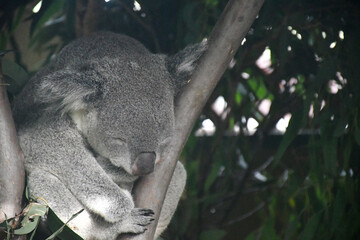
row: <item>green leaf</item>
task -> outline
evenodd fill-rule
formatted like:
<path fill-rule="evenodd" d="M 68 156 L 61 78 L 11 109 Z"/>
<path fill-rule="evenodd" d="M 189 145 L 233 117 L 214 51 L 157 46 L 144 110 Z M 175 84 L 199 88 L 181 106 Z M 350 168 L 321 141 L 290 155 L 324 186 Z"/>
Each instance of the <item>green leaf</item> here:
<path fill-rule="evenodd" d="M 322 211 L 320 211 L 312 216 L 307 223 L 303 231 L 300 235 L 298 239 L 301 240 L 309 240 L 313 239 L 314 236 L 322 216 Z"/>
<path fill-rule="evenodd" d="M 35 230 L 37 227 L 39 221 L 39 217 L 37 215 L 35 218 L 34 216 L 30 222 L 29 220 L 26 222 L 24 224 L 22 220 L 22 224 L 23 226 L 21 228 L 14 230 L 14 234 L 19 235 L 25 235 Z"/>
<path fill-rule="evenodd" d="M 10 220 L 8 219 L 6 213 L 5 216 L 5 221 L 7 232 L 7 238 L 5 239 L 10 240 L 11 234 L 10 235 L 11 227 L 9 223 Z"/>
<path fill-rule="evenodd" d="M 0 229 L 2 232 L 4 228 L 5 230 L 7 227 L 7 220 L 9 219 L 6 218 L 6 221 L 1 222 L 0 225 Z M 5 216 L 6 217 L 6 213 Z"/>
<path fill-rule="evenodd" d="M 297 216 L 292 216 L 292 217 L 289 222 L 286 229 L 285 234 L 284 240 L 288 240 L 293 239 L 297 231 L 297 227 L 299 223 L 299 217 Z"/>
<path fill-rule="evenodd" d="M 345 131 L 345 128 L 348 123 L 348 121 L 345 117 L 337 120 L 335 128 L 333 134 L 336 137 L 340 137 L 338 136 L 344 135 Z"/>
<path fill-rule="evenodd" d="M 40 15 L 40 18 L 35 18 L 33 22 L 34 22 L 35 25 L 34 26 L 32 25 L 31 33 L 33 33 L 33 31 L 38 29 L 42 27 L 46 22 L 52 18 L 56 17 L 56 14 L 61 11 L 62 11 L 64 3 L 64 1 L 62 0 L 51 1 L 47 0 L 43 0 L 42 6 L 38 14 Z"/>
<path fill-rule="evenodd" d="M 33 240 L 34 237 L 37 229 L 37 226 L 32 233 L 29 240 Z"/>
<path fill-rule="evenodd" d="M 360 126 L 358 126 L 355 130 L 354 136 L 357 144 L 360 146 Z"/>
<path fill-rule="evenodd" d="M 210 7 L 215 7 L 219 4 L 219 0 L 206 0 L 206 5 L 208 5 Z"/>
<path fill-rule="evenodd" d="M 345 141 L 343 147 L 343 155 L 344 165 L 343 165 L 345 170 L 347 170 L 349 166 L 349 162 L 351 155 L 353 143 L 352 138 L 349 136 L 348 136 Z"/>
<path fill-rule="evenodd" d="M 272 220 L 268 220 L 264 226 L 263 226 L 261 234 L 261 240 L 275 240 L 279 239 L 276 234 L 275 228 L 274 225 L 274 221 Z"/>
<path fill-rule="evenodd" d="M 321 142 L 317 140 L 317 136 L 311 135 L 310 138 L 308 146 L 309 146 L 310 160 L 310 177 L 314 182 L 317 186 L 316 188 L 324 189 L 324 170 L 322 162 L 320 162 L 321 158 L 317 156 L 320 148 L 321 150 Z"/>
<path fill-rule="evenodd" d="M 254 232 L 251 233 L 247 236 L 245 240 L 256 240 L 256 236 Z"/>
<path fill-rule="evenodd" d="M 14 32 L 19 24 L 23 18 L 23 17 L 25 10 L 25 6 L 20 6 L 18 10 L 17 11 L 15 19 L 10 31 L 11 34 L 14 33 Z"/>
<path fill-rule="evenodd" d="M 332 218 L 332 230 L 336 230 L 337 228 L 341 228 L 342 224 L 342 217 L 344 214 L 345 209 L 346 205 L 345 193 L 342 188 L 339 188 L 336 196 L 334 204 L 334 208 Z"/>
<path fill-rule="evenodd" d="M 248 79 L 248 83 L 251 88 L 256 95 L 257 98 L 261 100 L 262 99 L 263 99 L 267 96 L 268 92 L 266 87 L 264 83 L 262 78 L 258 77 L 254 78 L 252 78 Z"/>
<path fill-rule="evenodd" d="M 29 190 L 27 185 L 25 188 L 25 196 L 26 200 L 29 200 Z"/>
<path fill-rule="evenodd" d="M 28 75 L 26 71 L 20 66 L 14 62 L 7 59 L 2 59 L 2 71 L 5 76 L 9 77 L 12 81 L 10 82 L 12 89 L 11 93 L 15 93 L 17 92 L 24 86 L 28 79 Z"/>
<path fill-rule="evenodd" d="M 235 95 L 235 103 L 238 105 L 240 105 L 242 98 L 241 94 L 238 92 L 236 92 Z"/>
<path fill-rule="evenodd" d="M 318 74 L 317 72 L 315 84 L 318 88 L 322 86 L 322 84 L 335 77 L 335 74 L 337 70 L 337 63 L 335 58 L 333 57 L 328 57 L 323 61 L 319 67 Z"/>
<path fill-rule="evenodd" d="M 54 233 L 45 240 L 52 240 L 56 238 L 54 237 L 57 237 L 64 240 L 72 239 L 73 240 L 81 240 L 83 239 L 79 236 L 69 228 L 66 224 L 67 224 L 73 219 L 79 215 L 84 209 L 82 209 L 76 213 L 71 216 L 69 220 L 65 223 L 62 223 L 62 222 L 54 212 L 49 207 L 48 219 L 49 227 L 53 232 Z"/>
<path fill-rule="evenodd" d="M 300 129 L 306 122 L 310 106 L 309 101 L 306 101 L 303 106 L 301 110 L 294 113 L 291 118 L 289 122 L 289 124 L 283 137 L 281 141 L 278 149 L 276 155 L 275 153 L 273 165 L 274 167 L 279 161 L 285 152 L 288 147 L 297 135 Z"/>
<path fill-rule="evenodd" d="M 188 182 L 187 186 L 188 194 L 193 195 L 191 194 L 196 195 L 197 191 L 198 174 L 199 168 L 199 161 L 192 161 L 186 164 L 187 169 L 186 169 L 189 176 L 188 178 L 189 178 L 187 182 Z"/>
<path fill-rule="evenodd" d="M 279 47 L 279 59 L 280 67 L 283 68 L 286 66 L 287 57 L 288 55 L 288 51 L 287 49 L 289 44 L 288 43 L 288 31 L 285 27 L 280 33 L 278 44 L 279 44 L 278 49 Z"/>
<path fill-rule="evenodd" d="M 222 164 L 221 161 L 216 161 L 213 165 L 209 174 L 206 179 L 204 189 L 206 191 L 208 191 L 211 186 L 218 176 L 219 170 Z"/>
<path fill-rule="evenodd" d="M 19 235 L 24 235 L 29 233 L 33 231 L 37 228 L 39 221 L 40 217 L 44 216 L 46 214 L 47 210 L 47 206 L 39 203 L 32 202 L 25 208 L 23 212 L 27 212 L 22 221 L 21 222 L 21 227 L 18 229 L 14 230 L 14 234 Z"/>
<path fill-rule="evenodd" d="M 229 129 L 234 129 L 235 124 L 235 120 L 234 117 L 231 117 L 229 120 Z"/>
<path fill-rule="evenodd" d="M 332 176 L 335 176 L 337 171 L 337 141 L 338 139 L 334 137 L 330 138 L 332 139 L 327 139 L 323 141 L 322 142 L 324 158 L 325 158 L 325 168 L 328 173 L 332 174 Z"/>
<path fill-rule="evenodd" d="M 58 23 L 57 24 L 49 25 L 42 28 L 38 31 L 37 31 L 36 35 L 31 38 L 28 44 L 28 47 L 31 48 L 40 48 L 45 45 L 51 40 L 58 35 L 59 32 L 62 24 Z"/>
<path fill-rule="evenodd" d="M 211 230 L 205 231 L 200 234 L 200 240 L 220 240 L 225 236 L 227 232 L 225 230 L 217 229 L 215 230 Z"/>

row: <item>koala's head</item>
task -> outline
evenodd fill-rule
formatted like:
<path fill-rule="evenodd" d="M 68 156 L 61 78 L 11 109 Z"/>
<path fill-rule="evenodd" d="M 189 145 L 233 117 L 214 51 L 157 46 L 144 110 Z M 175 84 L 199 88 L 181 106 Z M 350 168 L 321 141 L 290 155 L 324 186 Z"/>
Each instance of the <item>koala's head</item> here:
<path fill-rule="evenodd" d="M 63 63 L 69 55 L 74 56 L 74 49 L 78 50 L 87 44 L 90 51 L 79 59 L 50 74 L 45 76 L 39 85 L 39 94 L 41 101 L 54 106 L 61 111 L 64 115 L 68 114 L 93 150 L 98 154 L 110 160 L 112 164 L 125 170 L 132 175 L 144 175 L 153 171 L 155 163 L 159 158 L 162 151 L 171 139 L 174 127 L 174 100 L 181 87 L 189 80 L 199 58 L 207 46 L 205 42 L 188 47 L 172 57 L 150 53 L 139 43 L 131 38 L 106 32 L 105 36 L 97 36 L 64 49 L 59 56 Z M 102 45 L 95 45 L 100 40 Z"/>

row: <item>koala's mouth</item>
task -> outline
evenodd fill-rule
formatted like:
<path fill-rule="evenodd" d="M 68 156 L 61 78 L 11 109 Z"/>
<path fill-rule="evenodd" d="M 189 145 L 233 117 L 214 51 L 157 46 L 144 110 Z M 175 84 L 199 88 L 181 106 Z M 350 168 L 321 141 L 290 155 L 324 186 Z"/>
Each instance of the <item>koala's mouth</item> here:
<path fill-rule="evenodd" d="M 146 175 L 153 172 L 154 170 L 156 155 L 154 152 L 142 152 L 137 156 L 133 165 L 132 166 L 132 175 L 137 176 L 141 176 Z"/>

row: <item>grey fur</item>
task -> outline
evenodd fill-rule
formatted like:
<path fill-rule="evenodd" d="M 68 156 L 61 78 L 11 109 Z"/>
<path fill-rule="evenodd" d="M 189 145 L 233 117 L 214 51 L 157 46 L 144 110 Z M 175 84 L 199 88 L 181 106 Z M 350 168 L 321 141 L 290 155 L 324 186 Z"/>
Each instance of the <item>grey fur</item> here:
<path fill-rule="evenodd" d="M 174 122 L 174 98 L 180 87 L 189 79 L 198 59 L 206 47 L 206 43 L 191 46 L 172 57 L 151 53 L 137 41 L 129 37 L 107 32 L 100 32 L 89 37 L 77 40 L 64 48 L 50 64 L 34 76 L 15 100 L 13 106 L 14 118 L 16 122 L 21 145 L 25 155 L 28 184 L 32 198 L 43 197 L 62 220 L 66 221 L 76 212 L 85 207 L 84 212 L 70 222 L 69 226 L 85 239 L 115 239 L 119 233 L 142 233 L 153 218 L 151 210 L 134 208 L 131 192 L 135 180 L 142 174 L 152 170 L 154 158 L 158 162 L 163 149 L 172 137 Z M 178 163 L 167 194 L 156 235 L 157 236 L 166 228 L 174 212 L 185 185 L 186 174 L 182 165 Z"/>

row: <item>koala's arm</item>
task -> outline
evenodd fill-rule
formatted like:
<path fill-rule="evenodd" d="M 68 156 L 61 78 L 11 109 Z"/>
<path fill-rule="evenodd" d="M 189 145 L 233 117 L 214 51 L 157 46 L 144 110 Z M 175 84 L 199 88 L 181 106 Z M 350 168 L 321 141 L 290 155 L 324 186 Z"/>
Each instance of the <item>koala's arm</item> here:
<path fill-rule="evenodd" d="M 69 120 L 64 117 L 52 118 L 54 119 L 41 120 L 33 127 L 23 129 L 20 134 L 20 141 L 25 154 L 28 167 L 40 168 L 56 176 L 70 191 L 86 209 L 96 214 L 102 216 L 107 222 L 115 222 L 120 221 L 125 217 L 129 215 L 134 208 L 134 204 L 130 193 L 116 185 L 109 177 L 99 165 L 94 157 L 84 144 L 82 137 L 74 128 Z"/>
<path fill-rule="evenodd" d="M 107 222 L 115 222 L 123 220 L 134 208 L 134 204 L 130 193 L 116 185 L 96 163 L 95 159 L 88 151 L 81 151 L 75 155 L 63 156 L 69 159 L 73 158 L 76 161 L 71 161 L 68 163 L 68 167 L 65 172 L 59 173 L 62 175 L 61 179 L 68 188 L 81 203 L 90 211 L 103 217 Z"/>

